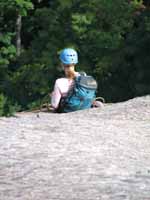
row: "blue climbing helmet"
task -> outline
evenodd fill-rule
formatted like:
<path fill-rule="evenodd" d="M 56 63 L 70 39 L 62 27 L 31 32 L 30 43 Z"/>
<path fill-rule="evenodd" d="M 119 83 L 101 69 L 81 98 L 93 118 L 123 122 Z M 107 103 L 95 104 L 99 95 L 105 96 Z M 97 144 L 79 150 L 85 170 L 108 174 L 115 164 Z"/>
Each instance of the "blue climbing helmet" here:
<path fill-rule="evenodd" d="M 78 55 L 76 51 L 74 49 L 70 48 L 65 48 L 65 49 L 61 51 L 60 55 L 60 59 L 63 64 L 77 64 L 78 62 Z"/>

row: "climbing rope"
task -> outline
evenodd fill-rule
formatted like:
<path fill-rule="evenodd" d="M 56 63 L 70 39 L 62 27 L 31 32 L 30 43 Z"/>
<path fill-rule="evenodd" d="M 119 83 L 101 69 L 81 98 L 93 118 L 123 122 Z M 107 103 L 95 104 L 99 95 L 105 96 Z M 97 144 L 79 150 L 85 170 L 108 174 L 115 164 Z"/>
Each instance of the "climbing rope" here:
<path fill-rule="evenodd" d="M 49 104 L 50 100 L 50 96 L 48 93 L 42 100 L 40 106 L 40 111 L 43 111 L 43 109 L 47 109 L 47 111 L 51 111 L 52 109 L 52 107 L 50 103 Z"/>
<path fill-rule="evenodd" d="M 49 104 L 50 100 L 50 96 L 48 93 L 41 101 L 39 108 L 31 110 L 33 111 L 37 112 L 35 111 L 39 112 L 37 111 L 41 111 L 44 112 L 42 111 L 49 112 L 53 111 L 53 109 L 50 103 Z M 93 100 L 96 101 L 102 101 L 100 102 L 105 103 L 105 99 L 102 97 L 97 97 Z"/>
<path fill-rule="evenodd" d="M 102 101 L 100 102 L 105 103 L 105 99 L 102 97 L 97 97 L 96 96 L 95 101 Z"/>

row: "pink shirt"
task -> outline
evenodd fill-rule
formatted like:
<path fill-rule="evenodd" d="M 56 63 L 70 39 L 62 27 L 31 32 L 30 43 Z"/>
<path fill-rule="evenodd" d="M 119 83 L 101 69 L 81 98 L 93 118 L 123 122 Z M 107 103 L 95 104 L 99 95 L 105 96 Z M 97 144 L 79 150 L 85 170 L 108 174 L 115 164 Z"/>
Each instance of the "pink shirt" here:
<path fill-rule="evenodd" d="M 56 80 L 54 87 L 54 89 L 51 96 L 51 104 L 54 109 L 57 109 L 58 108 L 61 97 L 65 97 L 70 89 L 72 88 L 74 84 L 74 80 L 72 79 L 64 78 L 60 78 Z M 79 74 L 77 71 L 76 76 L 80 75 Z"/>

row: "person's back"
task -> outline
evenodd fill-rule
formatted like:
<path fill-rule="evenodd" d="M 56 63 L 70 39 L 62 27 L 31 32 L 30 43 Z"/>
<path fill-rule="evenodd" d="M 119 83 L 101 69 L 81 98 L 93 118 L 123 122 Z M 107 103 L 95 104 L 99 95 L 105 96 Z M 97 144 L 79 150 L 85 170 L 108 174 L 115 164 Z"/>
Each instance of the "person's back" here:
<path fill-rule="evenodd" d="M 60 78 L 58 79 L 57 79 L 55 83 L 54 90 L 52 93 L 51 98 L 51 104 L 54 109 L 56 109 L 60 106 L 59 105 L 61 98 L 62 98 L 66 97 L 69 91 L 73 88 L 74 84 L 74 79 L 64 78 Z M 78 75 L 78 73 L 75 74 Z"/>
<path fill-rule="evenodd" d="M 77 52 L 73 49 L 67 48 L 62 51 L 60 55 L 61 65 L 65 73 L 66 78 L 60 78 L 56 80 L 55 84 L 54 89 L 51 96 L 51 104 L 53 108 L 56 112 L 69 112 L 77 110 L 89 108 L 92 105 L 97 107 L 95 100 L 94 102 L 95 93 L 97 86 L 96 81 L 91 77 L 87 76 L 87 80 L 89 77 L 89 80 L 94 81 L 93 83 L 88 81 L 87 84 L 92 84 L 94 83 L 96 85 L 92 88 L 88 87 L 88 85 L 85 88 L 82 83 L 77 83 L 77 77 L 81 76 L 81 74 L 75 71 L 75 66 L 78 62 L 78 57 Z M 77 94 L 76 90 L 78 90 L 79 94 Z M 78 95 L 78 101 L 77 98 L 76 98 Z M 86 81 L 86 78 L 81 79 L 85 79 Z M 70 102 L 71 99 L 71 104 Z M 81 105 L 82 102 L 82 107 Z"/>
<path fill-rule="evenodd" d="M 65 97 L 73 86 L 74 84 L 74 78 L 79 75 L 79 73 L 75 71 L 75 66 L 78 62 L 78 57 L 77 52 L 73 49 L 67 48 L 63 50 L 60 55 L 61 65 L 65 73 L 66 78 L 60 78 L 56 80 L 55 84 L 54 89 L 51 96 L 51 104 L 52 106 L 56 111 L 59 107 L 59 103 L 60 105 L 61 98 Z"/>
<path fill-rule="evenodd" d="M 69 92 L 67 96 L 62 100 L 61 104 L 62 110 L 61 108 L 60 112 L 71 112 L 79 110 L 83 110 L 86 109 L 91 108 L 91 107 L 96 96 L 97 84 L 96 80 L 91 76 L 89 76 L 85 74 L 80 74 L 80 76 L 75 77 L 75 82 L 73 87 Z"/>

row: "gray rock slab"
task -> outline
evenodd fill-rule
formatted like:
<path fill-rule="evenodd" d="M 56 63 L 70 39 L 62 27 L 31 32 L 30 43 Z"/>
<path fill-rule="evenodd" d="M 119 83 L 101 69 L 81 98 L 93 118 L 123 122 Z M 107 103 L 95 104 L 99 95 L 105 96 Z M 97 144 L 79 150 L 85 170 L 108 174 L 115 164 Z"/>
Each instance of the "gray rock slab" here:
<path fill-rule="evenodd" d="M 107 104 L 102 108 L 97 108 L 65 114 L 47 113 L 17 113 L 16 117 L 6 118 L 0 118 L 0 200 L 150 200 L 150 96 L 146 96 L 133 99 L 128 101 L 114 104 Z"/>

